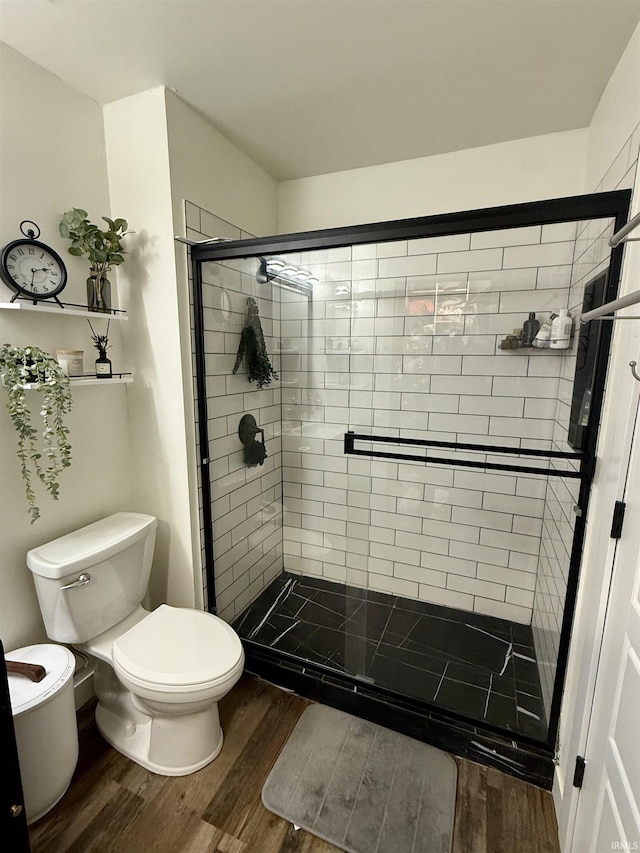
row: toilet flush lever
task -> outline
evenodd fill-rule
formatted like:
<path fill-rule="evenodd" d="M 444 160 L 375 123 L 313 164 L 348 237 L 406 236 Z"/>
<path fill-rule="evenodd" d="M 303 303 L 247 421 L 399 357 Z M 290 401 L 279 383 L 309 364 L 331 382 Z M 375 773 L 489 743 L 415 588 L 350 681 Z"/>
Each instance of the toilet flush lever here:
<path fill-rule="evenodd" d="M 91 575 L 87 573 L 83 573 L 74 581 L 60 588 L 62 590 L 72 589 L 83 586 L 87 584 L 91 581 Z"/>

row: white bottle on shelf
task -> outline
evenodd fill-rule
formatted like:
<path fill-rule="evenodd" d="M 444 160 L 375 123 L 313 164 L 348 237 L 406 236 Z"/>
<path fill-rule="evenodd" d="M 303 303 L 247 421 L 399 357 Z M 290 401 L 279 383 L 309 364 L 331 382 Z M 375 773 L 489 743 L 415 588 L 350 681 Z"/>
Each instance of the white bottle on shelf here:
<path fill-rule="evenodd" d="M 558 316 L 555 312 L 551 312 L 548 318 L 544 322 L 540 328 L 533 341 L 533 347 L 540 349 L 548 349 L 550 340 L 553 320 Z"/>
<path fill-rule="evenodd" d="M 551 349 L 568 349 L 570 345 L 573 322 L 570 314 L 567 309 L 560 309 L 559 316 L 554 319 L 552 324 L 550 341 L 549 345 Z"/>

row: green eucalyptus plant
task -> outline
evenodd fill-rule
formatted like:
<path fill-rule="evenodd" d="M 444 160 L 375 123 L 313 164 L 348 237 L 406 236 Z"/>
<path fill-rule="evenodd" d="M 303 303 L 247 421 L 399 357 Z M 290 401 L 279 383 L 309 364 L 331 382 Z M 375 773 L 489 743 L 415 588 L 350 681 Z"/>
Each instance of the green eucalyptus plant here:
<path fill-rule="evenodd" d="M 0 349 L 0 372 L 3 384 L 8 394 L 7 408 L 18 435 L 18 455 L 25 484 L 26 496 L 32 524 L 40 517 L 40 510 L 37 506 L 33 480 L 35 475 L 55 501 L 59 498 L 59 474 L 71 464 L 71 447 L 68 440 L 69 429 L 65 426 L 64 417 L 71 409 L 72 403 L 69 378 L 51 355 L 34 346 L 21 348 L 5 343 Z M 40 433 L 32 422 L 32 416 L 27 401 L 27 394 L 34 389 L 42 394 L 39 402 L 42 421 L 41 443 L 38 440 Z"/>
<path fill-rule="evenodd" d="M 71 239 L 72 243 L 68 250 L 70 254 L 78 257 L 87 256 L 93 273 L 105 273 L 112 267 L 123 263 L 125 251 L 122 245 L 122 238 L 129 233 L 127 221 L 121 218 L 113 220 L 105 216 L 101 217 L 108 225 L 108 230 L 101 230 L 88 219 L 87 211 L 77 208 L 65 212 L 59 226 L 61 237 Z"/>

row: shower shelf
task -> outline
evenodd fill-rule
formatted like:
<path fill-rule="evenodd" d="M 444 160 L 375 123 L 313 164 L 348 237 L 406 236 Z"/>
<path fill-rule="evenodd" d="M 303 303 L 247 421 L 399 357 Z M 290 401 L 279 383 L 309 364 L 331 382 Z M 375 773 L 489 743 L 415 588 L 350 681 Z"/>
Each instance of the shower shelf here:
<path fill-rule="evenodd" d="M 529 347 L 507 348 L 503 349 L 498 347 L 500 353 L 518 354 L 525 355 L 562 355 L 571 351 L 570 348 L 562 349 L 564 350 L 545 348 Z"/>

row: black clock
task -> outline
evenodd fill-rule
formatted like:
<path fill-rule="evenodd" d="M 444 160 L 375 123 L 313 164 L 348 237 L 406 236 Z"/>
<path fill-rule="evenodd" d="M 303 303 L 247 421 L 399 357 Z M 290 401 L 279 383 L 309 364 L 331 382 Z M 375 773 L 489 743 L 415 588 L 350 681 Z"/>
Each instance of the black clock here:
<path fill-rule="evenodd" d="M 52 299 L 63 308 L 58 296 L 67 284 L 67 271 L 62 259 L 52 248 L 37 240 L 40 235 L 40 230 L 34 221 L 25 220 L 19 225 L 24 237 L 13 241 L 4 247 L 0 256 L 0 276 L 5 283 L 16 292 L 11 301 L 21 297 L 29 299 L 35 304 L 40 301 Z M 37 233 L 27 226 L 35 226 Z"/>

